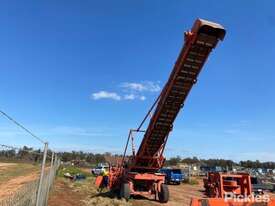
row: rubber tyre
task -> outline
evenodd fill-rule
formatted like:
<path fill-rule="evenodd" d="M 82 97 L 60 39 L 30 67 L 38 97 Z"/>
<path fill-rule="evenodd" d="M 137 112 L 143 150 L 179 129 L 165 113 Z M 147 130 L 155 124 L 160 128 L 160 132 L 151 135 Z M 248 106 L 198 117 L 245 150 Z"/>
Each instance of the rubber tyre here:
<path fill-rule="evenodd" d="M 129 200 L 130 196 L 130 188 L 129 183 L 124 183 L 121 185 L 120 192 L 120 198 L 125 198 L 123 199 Z"/>
<path fill-rule="evenodd" d="M 162 203 L 167 203 L 169 199 L 169 190 L 167 185 L 165 184 L 161 184 L 161 190 L 162 191 L 158 192 L 159 201 Z"/>

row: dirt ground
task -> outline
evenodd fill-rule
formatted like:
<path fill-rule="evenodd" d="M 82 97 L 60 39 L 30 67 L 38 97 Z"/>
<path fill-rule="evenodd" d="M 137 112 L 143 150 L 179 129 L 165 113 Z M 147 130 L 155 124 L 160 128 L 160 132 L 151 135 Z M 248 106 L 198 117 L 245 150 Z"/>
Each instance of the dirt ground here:
<path fill-rule="evenodd" d="M 110 205 L 119 206 L 127 206 L 132 204 L 116 199 L 112 194 L 107 191 L 98 192 L 94 184 L 94 178 L 90 177 L 85 180 L 81 181 L 73 182 L 71 180 L 65 179 L 61 177 L 58 177 L 55 182 L 54 188 L 51 192 L 49 197 L 48 206 L 61 206 L 59 205 L 66 206 L 112 206 Z"/>
<path fill-rule="evenodd" d="M 16 165 L 16 163 L 1 163 L 0 161 L 0 167 L 1 171 L 3 169 L 9 168 L 8 167 Z"/>
<path fill-rule="evenodd" d="M 83 181 L 75 182 L 65 179 L 59 176 L 56 180 L 54 188 L 51 193 L 48 206 L 107 206 L 167 206 L 189 206 L 192 198 L 205 198 L 202 181 L 200 179 L 198 185 L 183 184 L 179 185 L 169 185 L 170 198 L 168 203 L 162 204 L 152 198 L 140 197 L 132 198 L 127 202 L 124 200 L 119 200 L 112 194 L 106 190 L 100 193 L 97 189 L 94 184 L 94 177 L 90 177 Z M 275 198 L 275 193 L 270 193 L 270 198 Z"/>
<path fill-rule="evenodd" d="M 177 205 L 189 206 L 192 197 L 197 197 L 199 198 L 204 197 L 202 190 L 202 184 L 198 185 L 180 184 L 182 185 L 169 185 L 170 197 L 170 201 L 166 204 L 161 204 L 152 198 L 151 199 L 142 197 L 134 198 L 130 199 L 127 203 L 125 200 L 118 200 L 115 196 L 111 194 L 107 191 L 104 191 L 101 193 L 98 192 L 94 185 L 94 178 L 88 178 L 87 180 L 79 182 L 72 182 L 60 177 L 56 180 L 54 190 L 50 193 L 49 206 L 95 206 L 107 206 L 111 205 L 120 206 L 141 206 L 139 205 L 148 206 L 152 205 L 159 206 L 179 206 Z"/>
<path fill-rule="evenodd" d="M 152 205 L 157 206 L 179 206 L 177 205 L 185 206 L 189 206 L 192 198 L 201 198 L 205 197 L 203 193 L 203 188 L 202 184 L 196 185 L 182 184 L 180 185 L 169 185 L 170 198 L 168 203 L 164 204 L 162 204 L 157 201 L 148 200 L 144 199 L 136 199 L 132 201 L 132 205 L 135 206 L 141 206 L 139 205 L 148 206 Z"/>
<path fill-rule="evenodd" d="M 2 199 L 18 190 L 21 186 L 28 182 L 35 180 L 38 177 L 39 173 L 38 167 L 31 164 L 15 163 L 0 163 L 0 199 Z"/>

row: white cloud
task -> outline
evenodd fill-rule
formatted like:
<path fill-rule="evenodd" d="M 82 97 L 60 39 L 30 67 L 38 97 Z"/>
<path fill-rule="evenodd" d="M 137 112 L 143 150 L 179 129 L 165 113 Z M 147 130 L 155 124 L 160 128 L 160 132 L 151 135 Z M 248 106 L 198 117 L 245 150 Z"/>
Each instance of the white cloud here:
<path fill-rule="evenodd" d="M 160 89 L 159 83 L 150 81 L 146 81 L 138 83 L 136 82 L 125 82 L 121 84 L 121 87 L 129 91 L 144 92 L 156 92 L 160 91 L 161 87 Z"/>
<path fill-rule="evenodd" d="M 114 92 L 102 91 L 96 92 L 91 94 L 91 99 L 95 100 L 104 99 L 110 99 L 118 101 L 121 100 L 130 100 L 130 101 L 134 100 L 138 100 L 142 101 L 146 100 L 146 98 L 145 94 L 151 92 L 151 93 L 155 92 L 159 92 L 161 89 L 159 83 L 160 82 L 147 81 L 143 81 L 141 82 L 125 82 L 118 85 L 118 86 L 122 91 L 117 92 L 119 93 Z"/>
<path fill-rule="evenodd" d="M 133 94 L 126 94 L 124 97 L 125 100 L 132 100 L 136 99 L 136 96 Z"/>
<path fill-rule="evenodd" d="M 145 99 L 146 101 L 146 97 L 144 96 L 140 96 L 140 100 L 144 101 Z"/>
<path fill-rule="evenodd" d="M 121 96 L 114 92 L 100 91 L 99 92 L 93 93 L 91 96 L 91 98 L 95 100 L 104 99 L 112 99 L 117 101 L 121 100 Z"/>
<path fill-rule="evenodd" d="M 131 90 L 142 91 L 145 89 L 144 85 L 143 85 L 139 83 L 134 83 L 124 82 L 126 83 L 122 83 L 121 87 L 126 88 Z"/>
<path fill-rule="evenodd" d="M 125 94 L 127 95 L 124 95 L 124 99 L 127 100 L 133 100 L 137 99 L 142 101 L 146 100 L 146 97 L 142 95 L 129 94 Z"/>

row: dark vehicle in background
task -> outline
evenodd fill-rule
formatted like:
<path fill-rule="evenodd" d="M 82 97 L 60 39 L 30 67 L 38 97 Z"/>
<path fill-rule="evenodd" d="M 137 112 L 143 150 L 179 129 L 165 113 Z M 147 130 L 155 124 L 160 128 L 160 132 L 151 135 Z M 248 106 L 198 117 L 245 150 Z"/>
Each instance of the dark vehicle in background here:
<path fill-rule="evenodd" d="M 159 172 L 164 174 L 166 175 L 165 179 L 165 183 L 168 184 L 179 184 L 184 180 L 184 176 L 185 176 L 183 172 L 179 169 L 177 169 L 163 168 L 159 170 Z"/>
<path fill-rule="evenodd" d="M 251 177 L 252 190 L 254 193 L 255 194 L 260 194 L 258 195 L 264 194 L 265 190 L 266 191 L 274 192 L 275 190 L 275 185 L 264 183 L 260 178 L 256 177 Z"/>
<path fill-rule="evenodd" d="M 206 173 L 211 172 L 222 172 L 226 170 L 222 168 L 223 167 L 217 166 L 211 166 L 213 167 L 207 166 L 201 166 L 200 169 L 201 171 Z"/>

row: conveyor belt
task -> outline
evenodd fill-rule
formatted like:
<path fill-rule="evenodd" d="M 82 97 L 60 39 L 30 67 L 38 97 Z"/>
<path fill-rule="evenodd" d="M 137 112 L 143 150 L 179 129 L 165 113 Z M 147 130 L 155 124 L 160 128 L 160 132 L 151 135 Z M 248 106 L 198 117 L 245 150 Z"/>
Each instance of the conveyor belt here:
<path fill-rule="evenodd" d="M 223 39 L 225 34 L 225 31 L 222 26 L 206 21 L 198 19 L 195 23 L 191 31 L 185 33 L 185 44 L 170 75 L 169 79 L 164 88 L 159 99 L 158 103 L 144 136 L 143 140 L 131 166 L 131 171 L 155 171 L 162 166 L 164 159 L 162 155 L 169 133 L 171 130 L 176 117 L 183 105 L 192 87 L 196 82 L 199 74 L 209 54 L 219 41 Z"/>

